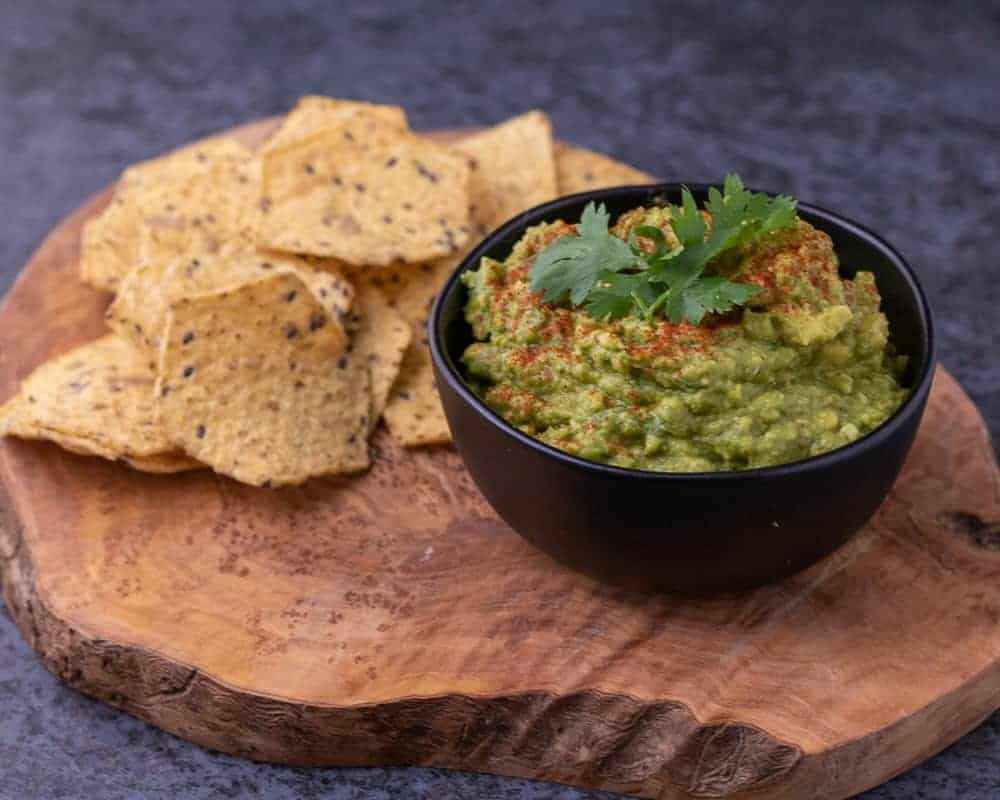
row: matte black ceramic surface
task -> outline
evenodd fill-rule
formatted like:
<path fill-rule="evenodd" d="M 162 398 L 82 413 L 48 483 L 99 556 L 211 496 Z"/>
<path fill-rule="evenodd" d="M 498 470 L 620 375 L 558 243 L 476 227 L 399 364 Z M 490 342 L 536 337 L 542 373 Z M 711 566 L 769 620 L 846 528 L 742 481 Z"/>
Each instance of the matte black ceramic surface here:
<path fill-rule="evenodd" d="M 888 492 L 913 441 L 932 383 L 935 351 L 931 312 L 913 273 L 893 247 L 859 225 L 820 208 L 800 203 L 799 216 L 831 236 L 845 277 L 862 268 L 874 272 L 895 347 L 911 358 L 907 379 L 912 395 L 886 423 L 857 442 L 820 456 L 780 466 L 734 472 L 676 474 L 616 468 L 574 457 L 523 434 L 488 408 L 463 381 L 459 358 L 473 337 L 461 311 L 468 297 L 458 275 L 477 266 L 483 256 L 503 260 L 528 226 L 557 219 L 576 221 L 589 201 L 605 202 L 613 218 L 638 205 L 679 200 L 680 183 L 601 190 L 565 197 L 526 212 L 497 230 L 468 256 L 437 298 L 430 319 L 430 344 L 440 394 L 457 447 L 480 490 L 508 524 L 535 545 L 566 564 L 604 580 L 685 593 L 702 593 L 749 588 L 793 574 L 835 550 L 869 519 Z M 696 199 L 703 201 L 708 186 L 690 184 Z"/>

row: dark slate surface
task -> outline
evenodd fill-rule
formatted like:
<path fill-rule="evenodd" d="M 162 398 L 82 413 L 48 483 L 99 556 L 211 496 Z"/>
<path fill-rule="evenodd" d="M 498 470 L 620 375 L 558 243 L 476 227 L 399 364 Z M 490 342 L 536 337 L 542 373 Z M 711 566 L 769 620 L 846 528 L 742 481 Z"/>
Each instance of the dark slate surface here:
<path fill-rule="evenodd" d="M 404 104 L 415 127 L 487 124 L 534 106 L 549 111 L 562 137 L 608 152 L 670 179 L 715 180 L 733 168 L 749 182 L 839 210 L 883 232 L 911 260 L 933 299 L 941 335 L 941 356 L 983 410 L 995 439 L 1000 430 L 1000 367 L 996 358 L 1000 275 L 996 254 L 1000 201 L 1000 7 L 995 3 L 902 3 L 878 12 L 870 2 L 800 4 L 725 3 L 713 8 L 693 3 L 496 3 L 401 3 L 248 2 L 224 4 L 202 0 L 154 4 L 1 0 L 0 10 L 0 288 L 5 289 L 48 229 L 127 163 L 226 126 L 281 111 L 302 93 L 313 92 Z M 207 752 L 67 690 L 37 664 L 5 614 L 0 614 L 0 796 L 14 798 L 266 797 L 271 798 L 598 798 L 606 795 L 516 780 L 425 770 L 300 770 L 258 765 Z M 949 750 L 870 794 L 868 798 L 996 798 L 1000 789 L 1000 716 L 996 716 Z"/>

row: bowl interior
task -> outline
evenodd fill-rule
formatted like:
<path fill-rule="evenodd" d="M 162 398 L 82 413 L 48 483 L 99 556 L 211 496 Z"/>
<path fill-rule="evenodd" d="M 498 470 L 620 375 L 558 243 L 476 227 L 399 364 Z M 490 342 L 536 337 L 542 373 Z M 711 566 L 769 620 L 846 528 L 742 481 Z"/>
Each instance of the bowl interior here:
<path fill-rule="evenodd" d="M 886 242 L 867 229 L 843 217 L 812 205 L 799 203 L 799 216 L 831 237 L 840 262 L 840 275 L 850 278 L 859 270 L 872 271 L 882 298 L 882 308 L 889 321 L 890 339 L 897 351 L 910 357 L 904 381 L 911 388 L 930 381 L 930 371 L 933 364 L 933 343 L 930 312 L 915 277 L 900 255 Z M 648 186 L 613 188 L 569 196 L 532 209 L 511 220 L 485 239 L 464 261 L 443 289 L 431 318 L 432 331 L 445 367 L 464 383 L 460 357 L 473 338 L 471 328 L 464 319 L 463 308 L 467 300 L 467 289 L 459 279 L 462 272 L 477 268 L 482 258 L 505 259 L 528 226 L 560 219 L 577 222 L 586 204 L 593 201 L 606 205 L 613 221 L 622 213 L 637 206 L 680 202 L 681 188 L 686 184 L 700 203 L 706 200 L 708 185 L 671 183 Z M 916 397 L 915 391 L 896 413 L 900 414 Z"/>

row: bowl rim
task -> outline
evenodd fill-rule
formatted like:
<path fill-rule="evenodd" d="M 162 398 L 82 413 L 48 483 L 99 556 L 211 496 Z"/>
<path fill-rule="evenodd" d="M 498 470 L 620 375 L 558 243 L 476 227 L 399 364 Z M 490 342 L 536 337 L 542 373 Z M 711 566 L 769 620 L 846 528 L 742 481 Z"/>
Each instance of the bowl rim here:
<path fill-rule="evenodd" d="M 590 200 L 599 201 L 631 194 L 675 193 L 686 187 L 697 193 L 717 184 L 672 181 L 649 184 L 634 184 L 591 190 L 563 196 L 528 209 L 509 220 L 489 234 L 461 260 L 435 298 L 427 324 L 428 340 L 438 379 L 442 379 L 476 412 L 501 432 L 540 454 L 577 469 L 589 470 L 608 477 L 674 482 L 693 481 L 711 483 L 737 479 L 748 480 L 773 478 L 820 470 L 842 463 L 860 453 L 883 445 L 894 436 L 925 403 L 933 380 L 937 358 L 937 344 L 933 314 L 925 293 L 916 275 L 905 259 L 891 244 L 869 228 L 845 216 L 814 204 L 798 202 L 797 207 L 882 251 L 903 278 L 916 298 L 926 345 L 926 356 L 908 397 L 890 417 L 867 434 L 847 444 L 818 455 L 776 465 L 737 470 L 689 472 L 667 472 L 621 467 L 581 458 L 547 444 L 521 431 L 485 404 L 467 384 L 444 346 L 444 330 L 440 323 L 445 299 L 455 291 L 463 273 L 477 266 L 484 255 L 498 243 L 516 233 L 520 236 L 528 226 L 544 221 L 546 217 L 566 207 Z"/>

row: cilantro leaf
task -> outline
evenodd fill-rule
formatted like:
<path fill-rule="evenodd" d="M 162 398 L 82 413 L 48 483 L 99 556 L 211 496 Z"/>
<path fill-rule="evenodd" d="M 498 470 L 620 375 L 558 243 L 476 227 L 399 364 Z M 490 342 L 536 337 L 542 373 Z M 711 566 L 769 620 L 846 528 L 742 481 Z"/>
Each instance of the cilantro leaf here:
<path fill-rule="evenodd" d="M 728 174 L 721 189 L 709 188 L 706 209 L 712 217 L 710 230 L 691 192 L 684 187 L 680 206 L 671 206 L 671 227 L 680 245 L 672 248 L 661 229 L 640 224 L 632 228 L 628 242 L 608 231 L 610 217 L 604 205 L 587 204 L 576 235 L 560 237 L 537 257 L 531 271 L 530 284 L 533 292 L 542 292 L 543 301 L 556 303 L 568 300 L 574 306 L 582 306 L 593 319 L 614 320 L 633 314 L 649 320 L 660 314 L 676 324 L 686 321 L 698 325 L 708 313 L 724 313 L 746 302 L 760 290 L 755 286 L 731 281 L 717 275 L 703 274 L 713 260 L 724 252 L 747 245 L 771 233 L 796 224 L 796 200 L 786 196 L 773 197 L 748 191 L 736 174 Z M 648 253 L 638 245 L 639 237 L 653 242 L 654 250 Z"/>
<path fill-rule="evenodd" d="M 784 195 L 779 195 L 773 198 L 761 220 L 760 229 L 760 234 L 766 234 L 794 225 L 796 216 L 796 201 L 791 197 Z"/>
<path fill-rule="evenodd" d="M 610 319 L 614 320 L 619 319 L 632 313 L 635 307 L 635 302 L 631 293 L 636 276 L 621 273 L 603 272 L 599 275 L 597 284 L 588 295 L 584 306 L 586 311 L 592 318 L 600 320 Z"/>
<path fill-rule="evenodd" d="M 738 174 L 734 173 L 729 173 L 724 177 L 724 181 L 723 185 L 725 194 L 734 196 L 744 191 L 744 184 Z"/>
<path fill-rule="evenodd" d="M 705 237 L 705 222 L 690 191 L 685 188 L 682 192 L 682 205 L 679 209 L 674 206 L 671 221 L 671 226 L 681 245 L 686 249 L 703 242 Z"/>
<path fill-rule="evenodd" d="M 676 294 L 679 299 L 666 305 L 667 316 L 673 323 L 679 323 L 685 320 L 695 325 L 699 324 L 707 313 L 724 313 L 739 305 L 743 304 L 760 290 L 757 286 L 730 281 L 718 276 L 705 276 L 690 285 L 683 291 Z"/>
<path fill-rule="evenodd" d="M 538 255 L 531 271 L 530 284 L 532 292 L 542 291 L 544 302 L 557 303 L 568 299 L 575 306 L 582 305 L 597 282 L 599 274 L 603 271 L 615 272 L 638 267 L 638 257 L 624 240 L 608 232 L 610 216 L 603 204 L 599 206 L 589 203 L 583 211 L 577 234 L 559 238 Z"/>
<path fill-rule="evenodd" d="M 632 274 L 604 271 L 598 275 L 598 282 L 588 296 L 585 305 L 586 312 L 593 318 L 601 320 L 610 319 L 614 321 L 637 311 L 642 315 L 656 299 L 662 290 L 651 285 L 645 273 Z"/>
<path fill-rule="evenodd" d="M 712 216 L 714 230 L 726 231 L 732 239 L 729 248 L 748 243 L 761 236 L 792 225 L 795 221 L 796 203 L 794 199 L 781 195 L 772 198 L 762 193 L 752 193 L 746 190 L 738 176 L 731 174 L 726 176 L 724 183 L 724 193 L 720 195 L 717 189 L 710 189 L 706 208 Z"/>

